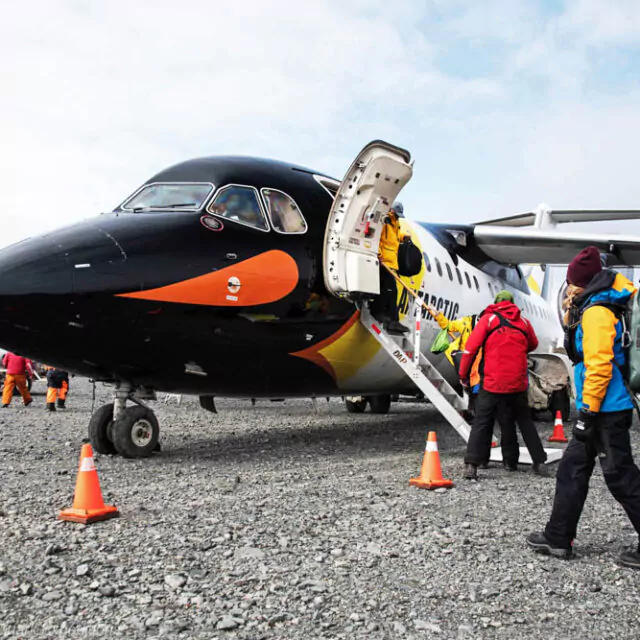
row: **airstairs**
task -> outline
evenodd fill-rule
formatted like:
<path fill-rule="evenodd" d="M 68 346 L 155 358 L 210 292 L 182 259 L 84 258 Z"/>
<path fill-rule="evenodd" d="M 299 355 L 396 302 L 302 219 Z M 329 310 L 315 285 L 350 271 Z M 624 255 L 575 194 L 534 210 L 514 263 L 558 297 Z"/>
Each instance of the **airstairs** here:
<path fill-rule="evenodd" d="M 472 428 L 462 415 L 468 407 L 467 396 L 460 396 L 456 391 L 421 352 L 420 348 L 422 299 L 410 291 L 413 301 L 407 317 L 412 317 L 412 328 L 406 336 L 393 336 L 386 333 L 381 324 L 373 316 L 365 303 L 359 304 L 361 322 L 382 347 L 461 437 L 467 443 Z M 545 448 L 547 455 L 547 464 L 557 461 L 562 457 L 563 449 Z M 531 464 L 531 457 L 526 447 L 521 447 L 519 461 L 524 464 Z M 502 453 L 500 447 L 491 449 L 491 461 L 502 461 Z"/>

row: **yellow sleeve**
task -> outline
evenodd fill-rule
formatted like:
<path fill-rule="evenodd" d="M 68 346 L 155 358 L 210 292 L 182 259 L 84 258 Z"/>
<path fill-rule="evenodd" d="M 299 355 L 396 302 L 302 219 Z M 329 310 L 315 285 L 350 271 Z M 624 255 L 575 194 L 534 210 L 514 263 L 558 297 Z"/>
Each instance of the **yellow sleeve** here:
<path fill-rule="evenodd" d="M 442 313 L 438 313 L 435 317 L 435 319 L 441 329 L 446 329 L 450 327 L 451 323 L 446 316 Z"/>
<path fill-rule="evenodd" d="M 453 320 L 448 322 L 449 331 L 457 333 L 461 335 L 464 331 L 466 327 L 463 319 L 458 320 Z"/>
<path fill-rule="evenodd" d="M 583 347 L 585 370 L 585 378 L 583 390 L 583 402 L 591 411 L 598 412 L 606 394 L 608 385 L 612 377 L 613 359 L 614 355 L 613 351 L 617 320 L 613 312 L 603 306 L 595 306 L 586 310 L 582 316 L 583 342 Z"/>

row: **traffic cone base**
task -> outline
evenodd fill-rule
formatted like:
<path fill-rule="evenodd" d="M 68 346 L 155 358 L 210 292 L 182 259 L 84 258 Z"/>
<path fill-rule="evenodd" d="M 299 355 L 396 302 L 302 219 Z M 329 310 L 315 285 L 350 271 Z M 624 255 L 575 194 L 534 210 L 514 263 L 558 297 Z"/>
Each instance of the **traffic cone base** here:
<path fill-rule="evenodd" d="M 443 487 L 448 488 L 453 487 L 453 481 L 446 479 L 436 480 L 430 481 L 419 478 L 411 478 L 409 481 L 410 486 L 415 486 L 419 488 L 428 489 L 433 489 Z"/>
<path fill-rule="evenodd" d="M 73 504 L 71 508 L 61 511 L 58 519 L 87 524 L 119 516 L 117 508 L 111 505 L 105 505 L 102 496 L 97 471 L 95 467 L 91 445 L 86 443 L 82 448 Z"/>
<path fill-rule="evenodd" d="M 61 511 L 58 519 L 62 520 L 87 524 L 120 516 L 118 510 L 115 506 L 110 505 L 106 505 L 101 509 L 97 509 L 89 511 L 71 508 Z"/>
<path fill-rule="evenodd" d="M 554 430 L 552 435 L 548 439 L 549 442 L 567 443 L 569 441 L 564 434 L 564 428 L 562 420 L 562 416 L 561 411 L 557 411 L 555 420 L 554 425 Z"/>
<path fill-rule="evenodd" d="M 429 432 L 421 469 L 420 476 L 416 478 L 411 478 L 409 481 L 410 486 L 414 486 L 425 489 L 448 488 L 453 487 L 453 481 L 442 478 L 442 473 L 435 432 Z"/>

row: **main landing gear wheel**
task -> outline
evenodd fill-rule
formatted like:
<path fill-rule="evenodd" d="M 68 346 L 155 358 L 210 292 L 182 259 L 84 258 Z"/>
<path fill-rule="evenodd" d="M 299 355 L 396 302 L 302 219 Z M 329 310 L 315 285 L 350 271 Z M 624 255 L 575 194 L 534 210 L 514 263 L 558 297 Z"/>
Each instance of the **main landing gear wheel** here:
<path fill-rule="evenodd" d="M 116 449 L 110 437 L 110 432 L 113 421 L 113 413 L 114 405 L 112 403 L 102 406 L 93 413 L 90 420 L 88 428 L 88 435 L 90 443 L 95 451 L 101 454 L 112 455 L 117 453 Z"/>
<path fill-rule="evenodd" d="M 375 414 L 388 414 L 391 404 L 391 395 L 376 395 L 374 396 L 368 396 L 367 399 L 370 405 L 371 412 Z"/>
<path fill-rule="evenodd" d="M 563 422 L 570 420 L 571 405 L 571 401 L 568 388 L 563 388 L 552 392 L 549 401 L 549 409 L 554 419 L 557 411 L 561 411 Z"/>
<path fill-rule="evenodd" d="M 157 447 L 159 435 L 159 425 L 154 413 L 150 409 L 140 406 L 134 406 L 123 409 L 111 427 L 111 438 L 118 453 L 127 458 L 149 457 Z"/>
<path fill-rule="evenodd" d="M 345 403 L 348 413 L 362 413 L 365 411 L 367 404 L 367 400 L 363 399 L 358 401 L 354 401 L 345 399 Z"/>
<path fill-rule="evenodd" d="M 199 401 L 201 408 L 209 412 L 213 413 L 217 413 L 217 410 L 215 404 L 214 396 L 199 396 Z"/>

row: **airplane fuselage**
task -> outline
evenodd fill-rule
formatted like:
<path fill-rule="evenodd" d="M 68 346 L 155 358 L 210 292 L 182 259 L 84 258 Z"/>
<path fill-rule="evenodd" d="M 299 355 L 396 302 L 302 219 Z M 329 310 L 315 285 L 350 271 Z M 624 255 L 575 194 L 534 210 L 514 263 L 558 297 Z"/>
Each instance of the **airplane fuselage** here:
<path fill-rule="evenodd" d="M 123 207 L 64 229 L 19 243 L 0 252 L 0 346 L 98 380 L 127 381 L 133 385 L 174 392 L 228 396 L 297 396 L 409 391 L 411 383 L 358 322 L 354 304 L 328 294 L 322 272 L 325 227 L 333 196 L 313 171 L 276 162 L 231 157 L 189 161 L 162 171 L 145 185 L 211 184 L 210 192 L 199 207 L 133 210 Z M 411 223 L 411 230 L 429 265 L 413 286 L 424 291 L 426 300 L 450 318 L 481 311 L 501 288 L 509 288 L 540 337 L 540 350 L 547 351 L 560 334 L 557 319 L 542 298 L 531 293 L 518 270 L 489 262 L 478 266 L 447 249 L 430 227 Z M 215 201 L 228 185 L 255 190 L 264 219 L 255 227 L 220 214 Z M 307 224 L 302 232 L 278 233 L 273 217 L 265 214 L 269 192 L 284 193 L 296 203 Z M 429 347 L 439 327 L 429 318 L 422 323 L 422 350 L 431 358 Z M 399 295 L 402 317 L 408 309 L 406 294 Z M 448 366 L 441 356 L 434 357 L 445 372 Z"/>

